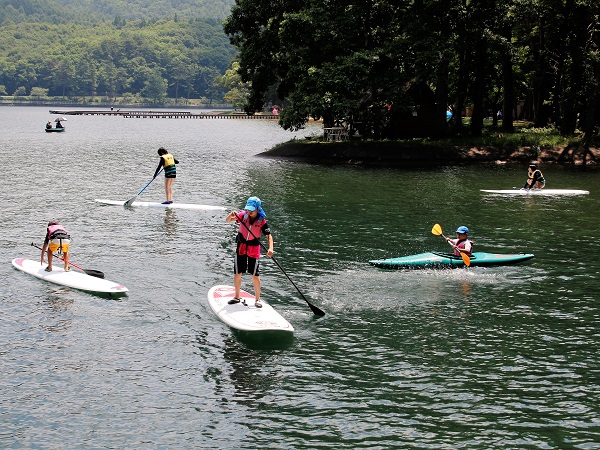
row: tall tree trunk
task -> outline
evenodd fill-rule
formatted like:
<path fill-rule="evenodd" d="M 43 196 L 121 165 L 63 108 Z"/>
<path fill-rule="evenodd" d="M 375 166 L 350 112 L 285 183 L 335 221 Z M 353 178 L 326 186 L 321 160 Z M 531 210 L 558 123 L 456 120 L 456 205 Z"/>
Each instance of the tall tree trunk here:
<path fill-rule="evenodd" d="M 457 92 L 453 111 L 452 130 L 453 134 L 461 134 L 463 131 L 462 114 L 465 107 L 466 94 L 467 90 L 468 82 L 467 54 L 466 46 L 461 46 L 458 50 L 458 54 L 459 64 L 457 78 Z"/>
<path fill-rule="evenodd" d="M 511 54 L 512 28 L 509 24 L 504 28 L 504 37 L 507 43 L 502 54 L 502 73 L 503 93 L 504 93 L 502 109 L 502 130 L 511 133 L 514 131 L 513 112 L 514 107 L 513 66 Z"/>
<path fill-rule="evenodd" d="M 436 136 L 443 136 L 447 134 L 448 128 L 446 115 L 448 104 L 448 84 L 449 58 L 444 55 L 438 65 L 436 81 L 436 113 L 433 133 Z"/>
<path fill-rule="evenodd" d="M 474 81 L 472 88 L 473 112 L 471 119 L 471 132 L 473 136 L 480 136 L 483 129 L 483 121 L 485 114 L 484 108 L 485 86 L 485 70 L 487 63 L 486 45 L 482 35 L 476 43 L 475 57 L 476 65 Z"/>

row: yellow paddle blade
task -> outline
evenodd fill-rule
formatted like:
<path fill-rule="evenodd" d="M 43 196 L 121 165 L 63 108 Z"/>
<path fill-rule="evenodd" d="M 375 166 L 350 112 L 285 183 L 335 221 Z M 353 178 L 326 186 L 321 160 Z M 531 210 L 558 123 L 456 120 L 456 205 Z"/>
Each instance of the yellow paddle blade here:
<path fill-rule="evenodd" d="M 432 234 L 437 235 L 442 235 L 443 233 L 442 229 L 440 224 L 435 224 L 431 230 Z"/>
<path fill-rule="evenodd" d="M 471 262 L 470 261 L 470 257 L 465 253 L 461 251 L 460 250 L 460 254 L 464 263 L 467 267 L 469 267 Z"/>

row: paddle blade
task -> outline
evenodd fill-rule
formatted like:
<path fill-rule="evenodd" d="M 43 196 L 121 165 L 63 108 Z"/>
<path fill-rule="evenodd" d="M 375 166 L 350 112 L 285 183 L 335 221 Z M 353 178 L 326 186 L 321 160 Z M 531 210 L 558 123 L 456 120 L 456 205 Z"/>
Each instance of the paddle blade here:
<path fill-rule="evenodd" d="M 320 317 L 321 317 L 325 316 L 325 312 L 320 309 L 307 301 L 308 306 L 309 306 L 314 314 Z"/>
<path fill-rule="evenodd" d="M 442 228 L 440 224 L 435 224 L 432 229 L 432 234 L 437 235 L 442 235 L 443 233 Z"/>
<path fill-rule="evenodd" d="M 464 263 L 467 267 L 469 267 L 471 263 L 470 261 L 470 257 L 465 253 L 464 252 L 460 252 L 462 259 Z"/>
<path fill-rule="evenodd" d="M 137 199 L 137 195 L 133 197 L 124 203 L 124 207 L 125 206 L 127 207 L 132 206 L 133 202 Z"/>
<path fill-rule="evenodd" d="M 95 277 L 104 279 L 105 277 L 104 273 L 100 271 L 88 269 L 82 269 L 84 273 L 88 274 L 87 275 Z"/>

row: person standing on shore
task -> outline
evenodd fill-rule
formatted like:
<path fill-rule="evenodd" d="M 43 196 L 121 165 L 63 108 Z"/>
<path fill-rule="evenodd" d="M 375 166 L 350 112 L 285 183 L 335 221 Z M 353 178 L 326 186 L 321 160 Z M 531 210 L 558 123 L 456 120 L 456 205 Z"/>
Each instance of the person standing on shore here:
<path fill-rule="evenodd" d="M 163 147 L 162 147 L 157 150 L 160 160 L 154 175 L 154 179 L 164 166 L 165 186 L 166 201 L 162 202 L 162 204 L 173 204 L 173 194 L 172 187 L 176 177 L 176 165 L 179 161 Z"/>
<path fill-rule="evenodd" d="M 542 189 L 545 187 L 546 181 L 542 173 L 535 164 L 530 164 L 528 168 L 528 177 L 522 189 Z"/>
<path fill-rule="evenodd" d="M 227 223 L 236 221 L 240 224 L 236 240 L 237 244 L 234 262 L 234 279 L 235 297 L 228 303 L 233 304 L 241 302 L 240 295 L 242 280 L 242 274 L 246 272 L 251 274 L 255 293 L 255 307 L 262 308 L 260 293 L 261 283 L 259 274 L 260 256 L 260 243 L 259 238 L 263 235 L 267 236 L 268 244 L 267 256 L 272 258 L 274 243 L 262 204 L 261 200 L 257 197 L 249 197 L 243 211 L 232 211 L 225 219 Z"/>

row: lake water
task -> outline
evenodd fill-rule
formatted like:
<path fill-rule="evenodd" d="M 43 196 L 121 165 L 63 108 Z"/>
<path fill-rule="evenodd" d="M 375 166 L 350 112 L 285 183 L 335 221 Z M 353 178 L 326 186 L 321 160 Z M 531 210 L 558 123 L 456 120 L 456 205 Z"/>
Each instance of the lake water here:
<path fill-rule="evenodd" d="M 143 119 L 94 116 L 68 116 L 66 133 L 44 133 L 44 123 L 52 117 L 46 108 L 0 107 L 0 120 L 4 124 L 0 152 L 4 164 L 0 280 L 2 307 L 0 317 L 0 448 L 291 448 L 565 449 L 600 449 L 600 289 L 599 236 L 600 178 L 597 172 L 543 165 L 549 187 L 589 189 L 590 196 L 509 198 L 484 195 L 479 189 L 510 188 L 524 183 L 526 167 L 451 168 L 425 171 L 324 166 L 260 158 L 255 155 L 289 139 L 320 133 L 318 124 L 292 135 L 271 121 Z M 212 314 L 205 297 L 214 284 L 231 284 L 235 226 L 224 222 L 225 212 L 127 208 L 99 205 L 95 197 L 127 201 L 151 179 L 158 161 L 157 148 L 167 146 L 180 162 L 174 189 L 175 202 L 219 205 L 238 210 L 252 194 L 261 197 L 274 235 L 276 259 L 308 299 L 328 314 L 318 319 L 276 265 L 265 257 L 262 266 L 263 297 L 296 327 L 293 341 L 260 343 L 237 336 Z M 49 219 L 59 219 L 72 234 L 71 261 L 85 268 L 99 270 L 130 289 L 127 298 L 108 299 L 44 282 L 13 269 L 10 261 L 15 257 L 40 258 L 31 242 L 41 243 Z M 369 266 L 368 260 L 450 248 L 430 230 L 437 222 L 450 237 L 460 224 L 469 226 L 478 251 L 535 253 L 534 260 L 515 266 L 445 270 L 386 271 Z M 162 175 L 139 197 L 142 201 L 164 201 Z M 244 277 L 244 288 L 251 290 L 250 278 Z"/>

